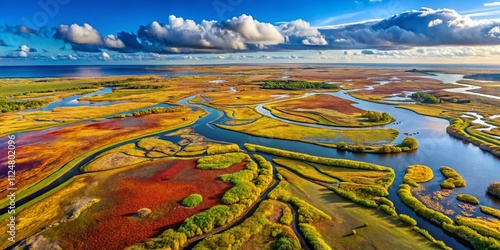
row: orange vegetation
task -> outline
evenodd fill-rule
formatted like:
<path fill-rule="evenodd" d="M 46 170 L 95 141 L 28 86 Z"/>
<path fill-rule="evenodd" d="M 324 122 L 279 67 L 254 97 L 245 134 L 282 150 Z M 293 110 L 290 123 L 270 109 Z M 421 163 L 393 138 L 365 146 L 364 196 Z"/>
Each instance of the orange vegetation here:
<path fill-rule="evenodd" d="M 205 112 L 201 110 L 195 111 L 185 110 L 187 111 L 151 115 L 147 115 L 122 119 L 114 119 L 91 123 L 85 122 L 65 127 L 61 127 L 31 132 L 21 135 L 16 138 L 16 162 L 17 188 L 19 189 L 36 182 L 47 176 L 54 170 L 74 158 L 87 152 L 109 144 L 115 142 L 157 131 L 165 130 L 171 127 L 190 124 Z M 5 192 L 7 185 L 7 178 L 3 178 L 7 173 L 5 164 L 0 167 L 0 195 Z M 6 152 L 0 151 L 1 161 L 6 162 Z"/>

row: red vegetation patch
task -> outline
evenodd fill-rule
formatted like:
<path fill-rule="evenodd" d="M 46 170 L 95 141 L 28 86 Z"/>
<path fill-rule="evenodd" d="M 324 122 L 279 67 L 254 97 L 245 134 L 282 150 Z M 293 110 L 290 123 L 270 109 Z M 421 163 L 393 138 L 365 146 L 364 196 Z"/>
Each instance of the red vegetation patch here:
<path fill-rule="evenodd" d="M 284 107 L 292 109 L 313 109 L 318 108 L 329 109 L 337 111 L 346 114 L 360 113 L 365 112 L 360 109 L 353 106 L 354 102 L 333 96 L 320 94 L 321 95 L 316 95 L 302 99 L 299 99 L 281 103 L 280 102 L 279 107 Z"/>
<path fill-rule="evenodd" d="M 108 120 L 97 122 L 92 123 L 87 125 L 85 125 L 85 128 L 99 129 L 114 130 L 119 130 L 124 128 L 118 124 L 119 120 L 117 119 L 111 119 L 113 120 Z"/>
<path fill-rule="evenodd" d="M 221 181 L 218 177 L 223 174 L 238 171 L 244 168 L 245 162 L 238 163 L 224 170 L 202 170 L 196 169 L 196 160 L 180 160 L 175 162 L 159 161 L 152 163 L 157 166 L 166 165 L 165 169 L 147 178 L 135 177 L 118 180 L 106 199 L 101 202 L 101 211 L 86 218 L 87 222 L 92 225 L 87 232 L 80 232 L 68 239 L 64 239 L 70 246 L 64 246 L 65 249 L 122 249 L 127 246 L 144 241 L 151 237 L 159 234 L 167 228 L 176 227 L 188 217 L 200 212 L 220 203 L 220 197 L 233 185 Z M 187 208 L 180 205 L 181 200 L 192 193 L 197 193 L 203 195 L 203 202 L 195 208 Z M 141 219 L 134 216 L 140 208 L 148 208 L 153 211 L 149 218 Z M 153 164 L 148 165 L 140 168 L 149 168 Z"/>
<path fill-rule="evenodd" d="M 39 181 L 47 176 L 57 168 L 62 166 L 77 156 L 89 151 L 114 142 L 165 129 L 171 126 L 177 126 L 182 124 L 186 124 L 185 117 L 190 113 L 182 112 L 173 112 L 122 119 L 115 119 L 96 122 L 83 122 L 70 125 L 29 132 L 17 136 L 16 141 L 16 164 L 17 188 L 19 189 Z M 7 178 L 4 178 L 7 173 L 6 164 L 0 164 L 0 196 L 5 195 L 8 184 Z M 0 160 L 5 163 L 6 151 L 1 151 Z M 193 118 L 198 116 L 193 115 Z"/>

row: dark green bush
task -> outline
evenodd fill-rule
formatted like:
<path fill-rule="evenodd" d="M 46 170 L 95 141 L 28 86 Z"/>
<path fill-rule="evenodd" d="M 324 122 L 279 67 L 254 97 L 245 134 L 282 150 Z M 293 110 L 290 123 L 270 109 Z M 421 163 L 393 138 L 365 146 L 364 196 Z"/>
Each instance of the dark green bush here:
<path fill-rule="evenodd" d="M 368 121 L 373 122 L 387 122 L 392 120 L 396 120 L 387 113 L 385 112 L 383 113 L 375 111 L 367 111 L 361 115 L 364 117 L 368 119 Z"/>
<path fill-rule="evenodd" d="M 313 89 L 339 89 L 336 85 L 324 83 L 325 82 L 310 82 L 306 81 L 286 80 L 267 80 L 262 86 L 263 89 L 281 89 L 290 90 Z"/>
<path fill-rule="evenodd" d="M 416 92 L 411 95 L 411 98 L 423 103 L 425 103 L 436 104 L 441 102 L 441 99 L 433 95 L 426 92 Z"/>

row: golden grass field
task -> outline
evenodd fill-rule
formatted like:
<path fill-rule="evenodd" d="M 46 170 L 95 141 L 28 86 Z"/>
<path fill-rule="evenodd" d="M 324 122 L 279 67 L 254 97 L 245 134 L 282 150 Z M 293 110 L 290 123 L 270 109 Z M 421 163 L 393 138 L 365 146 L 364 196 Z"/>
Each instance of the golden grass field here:
<path fill-rule="evenodd" d="M 337 130 L 309 127 L 287 123 L 266 117 L 263 117 L 251 123 L 237 126 L 216 125 L 225 129 L 246 133 L 252 135 L 270 138 L 301 141 L 329 146 L 333 146 L 336 142 L 344 141 L 349 142 L 354 144 L 359 143 L 367 145 L 378 145 L 391 143 L 398 136 L 398 131 L 394 129 L 378 129 L 356 130 Z"/>

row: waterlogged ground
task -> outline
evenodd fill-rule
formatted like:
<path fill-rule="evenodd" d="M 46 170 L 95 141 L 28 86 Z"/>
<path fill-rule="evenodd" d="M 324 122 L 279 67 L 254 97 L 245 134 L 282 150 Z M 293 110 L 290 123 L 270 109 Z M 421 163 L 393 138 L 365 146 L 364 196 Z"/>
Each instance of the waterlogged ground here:
<path fill-rule="evenodd" d="M 427 207 L 445 214 L 453 220 L 459 215 L 469 217 L 486 217 L 498 224 L 498 219 L 479 211 L 479 206 L 455 200 L 459 193 L 475 195 L 481 204 L 500 210 L 500 200 L 484 192 L 489 182 L 500 181 L 499 158 L 447 134 L 448 119 L 469 119 L 472 126 L 469 131 L 490 143 L 496 143 L 500 104 L 491 82 L 458 83 L 468 71 L 457 75 L 442 73 L 424 78 L 419 74 L 391 68 L 356 68 L 280 66 L 263 68 L 258 66 L 220 66 L 189 69 L 200 73 L 181 74 L 190 70 L 182 67 L 173 69 L 175 77 L 151 76 L 98 78 L 71 84 L 75 87 L 90 86 L 96 90 L 70 94 L 53 79 L 45 86 L 56 94 L 28 93 L 23 98 L 50 98 L 51 103 L 43 107 L 0 115 L 2 130 L 17 136 L 17 228 L 16 247 L 79 249 L 121 249 L 160 236 L 165 230 L 182 228 L 184 220 L 218 205 L 240 204 L 237 216 L 215 227 L 175 243 L 188 248 L 229 244 L 238 230 L 246 230 L 259 220 L 260 226 L 240 238 L 242 242 L 235 244 L 243 249 L 260 249 L 275 248 L 285 240 L 303 249 L 316 249 L 314 237 L 322 239 L 323 244 L 340 249 L 420 249 L 438 248 L 444 244 L 455 249 L 472 248 L 473 245 L 417 214 L 398 197 L 397 190 L 409 165 L 422 164 L 431 168 L 435 177 L 412 190 L 412 194 Z M 288 159 L 264 152 L 246 152 L 245 142 L 317 156 L 354 160 L 386 166 L 394 170 L 394 183 L 386 187 L 378 182 L 386 175 L 375 171 L 335 166 L 322 166 L 303 158 Z M 335 149 L 338 142 L 376 148 L 385 144 L 398 145 L 408 136 L 419 140 L 419 149 L 410 152 L 386 154 L 354 152 Z M 288 90 L 260 88 L 267 79 L 322 81 L 340 87 L 334 91 L 321 89 Z M 253 153 L 261 155 L 272 164 L 271 180 L 265 187 L 253 188 L 265 174 L 263 169 L 246 178 L 246 184 L 226 180 L 225 174 L 256 171 L 247 164 L 254 160 L 261 169 L 266 165 L 252 157 Z M 466 186 L 450 190 L 441 188 L 440 183 L 446 179 L 438 170 L 445 165 L 453 168 L 468 182 Z M 408 96 L 422 90 L 443 99 L 456 99 L 464 103 L 413 104 Z M 406 225 L 396 216 L 388 214 L 380 197 L 386 197 L 391 201 L 390 210 L 397 214 L 406 214 L 415 219 L 419 228 L 427 230 L 436 240 L 425 238 L 415 227 Z M 360 115 L 368 110 L 389 113 L 396 120 L 385 122 L 367 122 Z M 17 80 L 20 89 L 8 84 L 0 89 L 0 94 L 11 99 L 30 80 Z M 216 151 L 232 142 L 245 157 L 228 160 L 224 151 Z M 203 197 L 203 201 L 192 209 L 180 203 L 186 196 L 197 193 Z M 207 154 L 219 157 L 210 159 L 223 167 L 219 169 L 202 169 L 197 166 Z M 343 198 L 334 188 L 355 193 L 358 198 L 373 202 L 374 207 L 359 205 L 360 200 Z M 306 202 L 310 211 L 321 211 L 327 215 L 305 221 L 304 209 L 296 199 Z M 6 169 L 2 168 L 1 194 L 7 193 Z M 2 237 L 2 249 L 15 244 Z M 7 223 L 6 209 L 2 209 L 0 221 Z M 365 191 L 364 186 L 380 190 L 376 194 Z M 154 240 L 166 243 L 173 239 L 160 237 Z M 288 197 L 272 195 L 278 189 Z M 146 216 L 138 212 L 144 208 L 150 209 Z M 36 89 L 44 92 L 44 86 L 37 82 Z M 3 148 L 0 153 L 3 162 L 6 154 Z M 148 145 L 141 137 L 151 138 Z M 317 231 L 311 239 L 311 227 Z M 247 202 L 242 199 L 253 193 Z M 2 208 L 8 203 L 2 199 Z"/>

